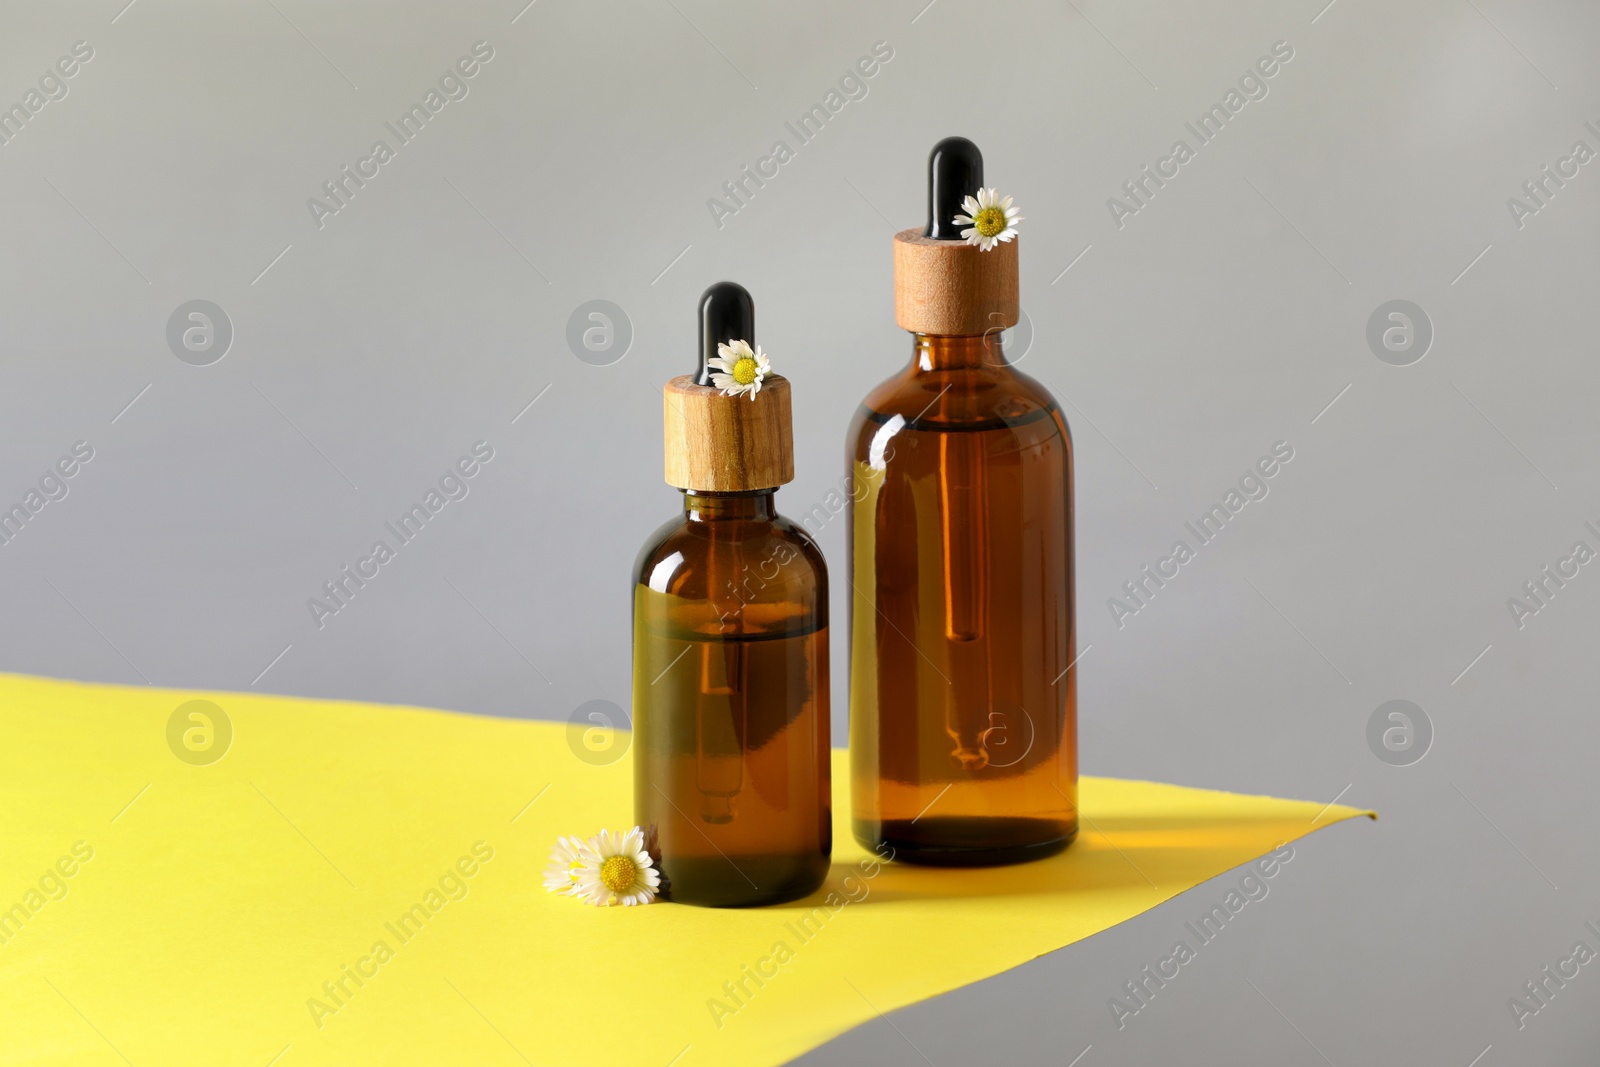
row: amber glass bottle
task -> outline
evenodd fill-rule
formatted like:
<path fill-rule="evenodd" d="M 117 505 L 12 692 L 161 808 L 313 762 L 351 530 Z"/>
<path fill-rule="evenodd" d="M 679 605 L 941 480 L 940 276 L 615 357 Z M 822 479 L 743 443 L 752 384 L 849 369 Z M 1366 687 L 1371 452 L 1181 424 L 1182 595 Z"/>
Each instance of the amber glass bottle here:
<path fill-rule="evenodd" d="M 807 895 L 825 880 L 831 851 L 827 581 L 823 555 L 804 530 L 775 511 L 775 487 L 792 478 L 788 381 L 770 375 L 754 397 L 724 395 L 693 374 L 669 382 L 665 403 L 668 481 L 683 491 L 683 514 L 658 530 L 638 557 L 634 593 L 634 785 L 636 821 L 647 829 L 662 874 L 664 899 L 710 906 L 771 904 Z M 702 302 L 703 349 L 734 339 L 752 340 L 753 313 L 747 292 L 730 282 L 710 288 Z"/>
<path fill-rule="evenodd" d="M 897 320 L 914 333 L 910 366 L 871 392 L 853 420 L 847 447 L 855 484 L 851 521 L 851 746 L 854 833 L 868 847 L 888 844 L 898 859 L 942 865 L 998 864 L 1043 857 L 1066 848 L 1078 831 L 1071 437 L 1049 391 L 1005 361 L 999 330 L 1016 322 L 1015 242 L 988 251 L 909 230 L 897 236 Z M 981 158 L 971 143 L 952 138 L 935 149 L 930 176 L 936 215 L 941 153 L 981 177 Z"/>

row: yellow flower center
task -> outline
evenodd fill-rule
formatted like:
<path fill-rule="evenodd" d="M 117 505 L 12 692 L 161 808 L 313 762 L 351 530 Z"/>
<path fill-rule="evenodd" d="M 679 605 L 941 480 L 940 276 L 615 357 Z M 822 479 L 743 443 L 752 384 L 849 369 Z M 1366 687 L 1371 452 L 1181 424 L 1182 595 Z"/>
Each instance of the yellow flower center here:
<path fill-rule="evenodd" d="M 987 237 L 993 237 L 1003 231 L 1006 227 L 1006 221 L 1004 211 L 997 207 L 988 207 L 979 211 L 974 220 L 974 226 L 980 236 Z"/>
<path fill-rule="evenodd" d="M 749 357 L 740 358 L 734 365 L 731 374 L 735 381 L 740 385 L 749 385 L 755 381 L 757 374 L 758 366 L 755 360 Z"/>
<path fill-rule="evenodd" d="M 612 892 L 620 894 L 631 890 L 635 883 L 637 868 L 633 860 L 624 856 L 613 856 L 606 859 L 601 866 L 599 878 L 602 884 Z"/>

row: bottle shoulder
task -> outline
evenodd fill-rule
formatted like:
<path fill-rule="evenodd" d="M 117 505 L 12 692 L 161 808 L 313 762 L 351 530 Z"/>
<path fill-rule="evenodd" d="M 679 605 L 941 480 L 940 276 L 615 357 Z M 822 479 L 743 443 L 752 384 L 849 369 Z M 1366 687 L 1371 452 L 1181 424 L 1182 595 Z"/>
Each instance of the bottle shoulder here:
<path fill-rule="evenodd" d="M 819 544 L 802 524 L 780 513 L 776 519 L 775 526 L 782 530 L 785 536 L 801 549 L 807 562 L 825 577 L 826 573 L 826 563 Z"/>
<path fill-rule="evenodd" d="M 1009 364 L 996 368 L 967 368 L 928 372 L 912 367 L 886 380 L 868 394 L 852 419 L 848 441 L 855 459 L 884 451 L 890 439 L 907 430 L 929 433 L 984 431 L 1010 432 L 1021 446 L 1058 436 L 1070 447 L 1071 435 L 1063 410 L 1047 386 Z"/>
<path fill-rule="evenodd" d="M 663 562 L 670 559 L 678 551 L 675 546 L 687 524 L 681 516 L 676 516 L 658 526 L 646 540 L 635 559 L 634 573 L 637 581 L 641 582 Z"/>
<path fill-rule="evenodd" d="M 911 423 L 959 423 L 992 421 L 996 416 L 1014 418 L 1038 411 L 1059 411 L 1059 405 L 1047 386 L 1008 363 L 995 367 L 961 368 L 946 370 L 921 370 L 914 365 L 884 380 L 867 394 L 858 412 L 858 419 L 879 416 L 879 421 L 897 415 Z"/>
<path fill-rule="evenodd" d="M 826 601 L 827 577 L 825 558 L 816 542 L 800 524 L 779 514 L 769 519 L 692 521 L 677 517 L 656 530 L 638 555 L 635 568 L 636 584 L 687 599 L 717 599 L 736 587 L 741 597 L 759 602 Z"/>

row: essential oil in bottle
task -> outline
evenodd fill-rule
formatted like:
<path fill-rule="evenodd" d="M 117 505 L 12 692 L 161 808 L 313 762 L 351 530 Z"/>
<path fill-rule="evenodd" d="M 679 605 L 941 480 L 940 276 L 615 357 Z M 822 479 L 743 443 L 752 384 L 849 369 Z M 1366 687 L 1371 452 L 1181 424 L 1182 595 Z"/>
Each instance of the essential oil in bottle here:
<path fill-rule="evenodd" d="M 775 491 L 794 477 L 789 381 L 772 373 L 755 343 L 753 300 L 737 283 L 721 282 L 706 290 L 700 305 L 700 357 L 696 373 L 671 379 L 664 392 L 666 481 L 683 492 L 683 514 L 660 528 L 638 556 L 634 593 L 634 793 L 636 821 L 646 830 L 663 878 L 663 899 L 712 907 L 770 904 L 805 896 L 822 884 L 828 870 L 832 839 L 826 567 L 820 550 L 800 526 L 776 513 Z"/>
<path fill-rule="evenodd" d="M 849 562 L 853 583 L 850 722 L 854 835 L 866 846 L 890 845 L 897 859 L 940 865 L 1002 864 L 1044 857 L 1066 848 L 1077 832 L 1076 693 L 1071 439 L 1061 411 L 1046 388 L 1007 362 L 1000 334 L 1019 320 L 1017 241 L 996 242 L 987 252 L 961 239 L 955 218 L 983 184 L 983 158 L 972 141 L 950 137 L 936 145 L 929 159 L 928 227 L 895 236 L 896 322 L 912 334 L 909 365 L 871 392 L 852 421 L 846 449 L 854 480 Z"/>

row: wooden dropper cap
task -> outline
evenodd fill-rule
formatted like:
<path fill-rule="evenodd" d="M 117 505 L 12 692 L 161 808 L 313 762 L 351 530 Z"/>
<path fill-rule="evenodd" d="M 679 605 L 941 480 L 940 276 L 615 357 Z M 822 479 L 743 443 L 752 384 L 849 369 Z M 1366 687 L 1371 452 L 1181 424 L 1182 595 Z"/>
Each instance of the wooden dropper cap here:
<path fill-rule="evenodd" d="M 983 182 L 983 161 L 978 147 L 967 138 L 949 137 L 939 142 L 930 153 L 928 166 L 929 218 L 923 230 L 909 229 L 894 235 L 895 312 L 898 325 L 913 333 L 971 337 L 1015 325 L 1020 319 L 1017 238 L 984 251 L 963 241 L 953 217 L 966 212 L 962 205 L 965 196 L 975 195 Z"/>
<path fill-rule="evenodd" d="M 718 356 L 717 345 L 742 340 L 754 347 L 754 306 L 749 292 L 734 282 L 718 282 L 707 289 L 700 301 L 700 352 L 697 373 L 672 378 L 664 388 L 665 481 L 674 487 L 699 492 L 746 492 L 777 487 L 794 479 L 790 389 L 786 378 L 769 374 L 754 395 L 727 396 L 712 384 L 710 360 Z"/>

